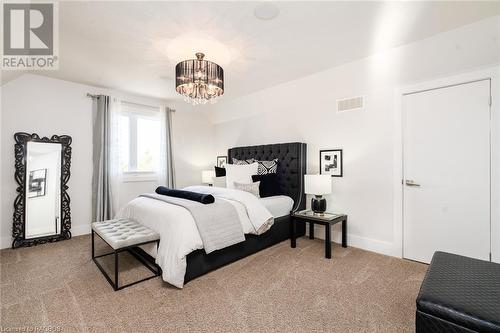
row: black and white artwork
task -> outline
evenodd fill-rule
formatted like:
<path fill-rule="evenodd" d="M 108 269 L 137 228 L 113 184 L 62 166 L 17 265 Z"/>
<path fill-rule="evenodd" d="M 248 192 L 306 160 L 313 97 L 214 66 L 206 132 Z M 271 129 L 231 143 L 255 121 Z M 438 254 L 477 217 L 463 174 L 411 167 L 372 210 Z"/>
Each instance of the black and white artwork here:
<path fill-rule="evenodd" d="M 217 166 L 221 168 L 225 168 L 225 166 L 227 162 L 227 156 L 218 156 L 217 159 Z"/>
<path fill-rule="evenodd" d="M 46 187 L 46 181 L 47 169 L 40 169 L 38 170 L 33 170 L 29 172 L 29 179 L 27 195 L 28 198 L 39 197 L 45 195 Z"/>
<path fill-rule="evenodd" d="M 333 150 L 320 150 L 320 174 L 327 174 L 333 177 L 343 177 L 343 172 L 342 149 L 335 149 Z"/>

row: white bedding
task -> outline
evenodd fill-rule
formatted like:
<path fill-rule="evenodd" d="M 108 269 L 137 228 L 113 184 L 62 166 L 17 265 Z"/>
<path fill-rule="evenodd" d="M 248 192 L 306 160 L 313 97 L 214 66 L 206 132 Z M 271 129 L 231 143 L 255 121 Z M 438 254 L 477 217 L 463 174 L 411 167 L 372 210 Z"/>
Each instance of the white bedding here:
<path fill-rule="evenodd" d="M 279 195 L 277 196 L 273 196 L 259 199 L 262 203 L 269 211 L 273 216 L 275 218 L 284 216 L 289 215 L 293 207 L 294 202 L 292 198 L 284 195 Z"/>
<path fill-rule="evenodd" d="M 116 218 L 127 218 L 132 219 L 154 230 L 160 234 L 160 244 L 157 252 L 154 245 L 142 248 L 156 259 L 156 263 L 162 268 L 162 276 L 163 280 L 179 288 L 183 287 L 186 265 L 186 255 L 194 251 L 203 248 L 203 243 L 192 215 L 187 209 L 161 201 L 145 197 L 139 197 L 129 202 L 117 215 Z M 234 206 L 240 219 L 245 234 L 260 234 L 269 229 L 273 221 L 273 216 L 259 199 L 249 193 L 237 190 L 198 186 L 185 189 L 203 193 L 212 193 L 219 199 L 226 200 Z M 267 225 L 264 221 L 270 221 Z"/>

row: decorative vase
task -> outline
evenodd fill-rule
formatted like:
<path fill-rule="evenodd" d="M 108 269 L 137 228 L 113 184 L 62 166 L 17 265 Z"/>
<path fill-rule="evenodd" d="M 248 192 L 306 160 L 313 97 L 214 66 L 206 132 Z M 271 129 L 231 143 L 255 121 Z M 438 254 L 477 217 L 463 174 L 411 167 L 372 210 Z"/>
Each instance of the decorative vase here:
<path fill-rule="evenodd" d="M 321 195 L 317 195 L 311 199 L 311 208 L 314 213 L 318 215 L 323 215 L 326 210 L 327 203 L 325 197 L 324 199 Z"/>

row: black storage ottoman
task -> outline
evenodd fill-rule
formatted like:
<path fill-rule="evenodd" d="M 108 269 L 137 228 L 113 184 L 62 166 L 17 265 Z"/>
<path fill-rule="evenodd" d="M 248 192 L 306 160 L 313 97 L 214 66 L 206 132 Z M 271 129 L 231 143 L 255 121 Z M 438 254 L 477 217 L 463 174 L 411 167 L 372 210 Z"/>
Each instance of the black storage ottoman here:
<path fill-rule="evenodd" d="M 416 333 L 445 332 L 500 332 L 500 264 L 470 258 L 443 252 L 436 252 L 429 267 L 417 298 Z"/>

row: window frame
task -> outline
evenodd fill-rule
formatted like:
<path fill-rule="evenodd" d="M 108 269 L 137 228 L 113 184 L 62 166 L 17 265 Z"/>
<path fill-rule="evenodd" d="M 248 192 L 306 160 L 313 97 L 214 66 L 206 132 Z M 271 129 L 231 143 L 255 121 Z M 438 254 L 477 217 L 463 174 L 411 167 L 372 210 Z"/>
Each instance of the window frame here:
<path fill-rule="evenodd" d="M 130 102 L 122 101 L 121 104 L 121 116 L 124 116 L 128 118 L 128 133 L 129 137 L 128 158 L 128 171 L 123 171 L 123 182 L 154 182 L 158 180 L 157 170 L 145 171 L 137 170 L 137 166 L 138 162 L 137 158 L 138 148 L 138 118 L 153 119 L 157 118 L 152 114 L 155 112 L 161 112 L 161 106 L 152 106 L 142 105 Z"/>

